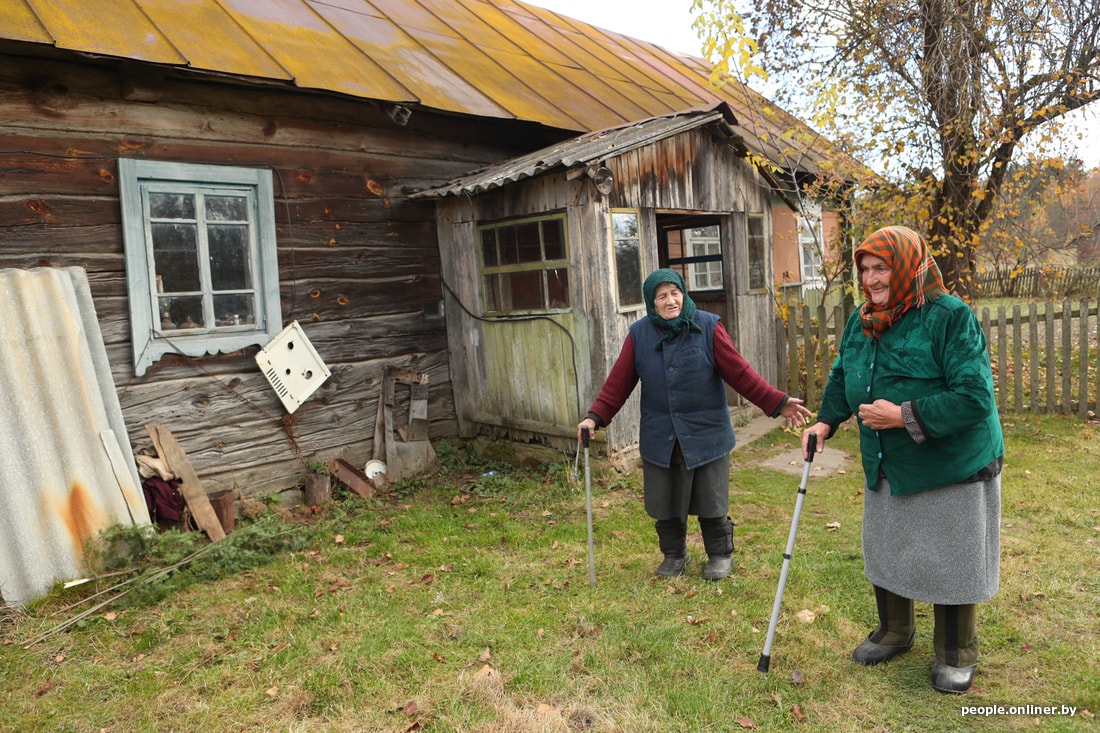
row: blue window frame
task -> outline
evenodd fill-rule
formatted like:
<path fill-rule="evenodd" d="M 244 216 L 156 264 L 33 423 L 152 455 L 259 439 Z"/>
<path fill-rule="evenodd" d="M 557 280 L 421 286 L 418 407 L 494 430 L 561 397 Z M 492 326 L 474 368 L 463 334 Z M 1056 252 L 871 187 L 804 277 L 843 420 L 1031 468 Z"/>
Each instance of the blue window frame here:
<path fill-rule="evenodd" d="M 282 330 L 274 216 L 274 198 L 270 170 L 119 159 L 119 179 L 135 373 L 140 376 L 167 352 L 193 356 L 235 351 L 248 346 L 267 344 Z"/>

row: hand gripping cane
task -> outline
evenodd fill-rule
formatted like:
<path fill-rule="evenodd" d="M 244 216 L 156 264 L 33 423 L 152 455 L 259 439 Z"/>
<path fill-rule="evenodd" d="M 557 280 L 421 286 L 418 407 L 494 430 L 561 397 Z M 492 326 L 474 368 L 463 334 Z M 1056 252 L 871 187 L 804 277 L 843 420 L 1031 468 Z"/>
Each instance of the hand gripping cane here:
<path fill-rule="evenodd" d="M 581 428 L 582 440 L 584 448 L 585 468 L 586 507 L 587 513 L 587 536 L 590 586 L 595 588 L 596 584 L 594 555 L 592 509 L 591 476 L 589 457 L 589 449 L 590 437 L 588 428 Z"/>
<path fill-rule="evenodd" d="M 810 433 L 807 443 L 807 451 L 808 457 L 805 461 L 801 483 L 799 487 L 793 518 L 788 537 L 776 595 L 764 647 L 757 666 L 758 671 L 765 673 L 769 672 L 771 651 L 781 607 L 784 590 L 794 546 L 802 505 L 805 497 L 807 480 L 816 449 L 817 433 Z"/>

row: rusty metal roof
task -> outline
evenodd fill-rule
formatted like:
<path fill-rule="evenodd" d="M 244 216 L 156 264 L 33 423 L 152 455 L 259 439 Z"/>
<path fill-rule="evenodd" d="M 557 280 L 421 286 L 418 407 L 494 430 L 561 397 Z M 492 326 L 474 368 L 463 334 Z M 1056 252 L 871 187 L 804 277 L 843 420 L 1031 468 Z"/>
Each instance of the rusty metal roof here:
<path fill-rule="evenodd" d="M 55 581 L 72 579 L 83 573 L 84 543 L 112 524 L 149 524 L 148 513 L 86 277 L 82 268 L 40 268 L 31 270 L 0 270 L 0 393 L 5 407 L 0 412 L 0 595 L 7 604 L 20 605 L 47 591 Z"/>
<path fill-rule="evenodd" d="M 722 102 L 729 104 L 743 129 L 756 130 L 762 147 L 772 144 L 783 130 L 793 128 L 813 135 L 806 126 L 745 86 L 729 85 L 717 92 L 709 85 L 710 67 L 703 59 L 679 53 L 514 0 L 94 0 L 8 0 L 0 4 L 0 39 L 40 44 L 96 57 L 130 59 L 168 67 L 269 82 L 457 114 L 529 121 L 577 133 L 601 130 Z M 776 159 L 783 167 L 809 169 L 802 160 L 793 166 Z M 799 143 L 803 155 L 811 145 Z"/>
<path fill-rule="evenodd" d="M 501 163 L 492 165 L 450 181 L 446 185 L 416 193 L 413 197 L 444 197 L 450 195 L 468 194 L 472 195 L 546 173 L 555 169 L 576 169 L 582 172 L 607 160 L 691 129 L 714 123 L 721 124 L 731 140 L 743 142 L 730 125 L 734 120 L 726 105 L 720 105 L 715 108 L 702 108 L 641 121 L 633 124 L 586 134 Z"/>

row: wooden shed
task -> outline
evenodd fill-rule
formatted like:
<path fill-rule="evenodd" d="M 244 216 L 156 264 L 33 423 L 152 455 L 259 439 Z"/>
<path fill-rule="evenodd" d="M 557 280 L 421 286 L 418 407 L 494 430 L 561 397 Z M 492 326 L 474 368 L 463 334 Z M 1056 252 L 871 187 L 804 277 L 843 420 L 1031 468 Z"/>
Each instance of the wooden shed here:
<path fill-rule="evenodd" d="M 569 449 L 575 444 L 575 429 L 617 356 L 631 323 L 645 315 L 641 284 L 648 273 L 661 266 L 681 270 L 699 308 L 717 313 L 745 357 L 772 383 L 776 383 L 774 309 L 772 294 L 769 205 L 772 182 L 751 163 L 730 108 L 721 104 L 589 134 L 483 170 L 417 196 L 438 198 L 439 235 L 456 415 L 463 436 L 484 432 L 520 440 L 538 440 Z M 606 448 L 617 453 L 637 444 L 639 414 L 635 395 L 606 432 Z M 741 400 L 731 389 L 731 405 Z"/>

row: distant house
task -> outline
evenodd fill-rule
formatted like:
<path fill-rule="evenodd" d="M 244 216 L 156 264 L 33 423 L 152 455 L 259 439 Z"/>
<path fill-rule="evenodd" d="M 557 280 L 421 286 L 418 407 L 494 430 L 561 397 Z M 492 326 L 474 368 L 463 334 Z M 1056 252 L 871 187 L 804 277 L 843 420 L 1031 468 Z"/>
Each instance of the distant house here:
<path fill-rule="evenodd" d="M 770 103 L 745 88 L 710 89 L 705 62 L 511 0 L 429 3 L 389 0 L 243 2 L 208 0 L 37 0 L 0 7 L 0 268 L 81 267 L 86 271 L 131 443 L 145 443 L 144 424 L 158 421 L 173 431 L 209 491 L 235 487 L 253 496 L 294 484 L 306 461 L 341 457 L 359 465 L 372 456 L 382 374 L 391 367 L 427 374 L 429 435 L 434 440 L 484 433 L 567 445 L 578 416 L 607 372 L 628 322 L 639 315 L 639 279 L 656 265 L 682 268 L 700 305 L 719 311 L 739 346 L 767 377 L 775 378 L 772 288 L 783 279 L 772 258 L 782 223 L 774 212 L 775 179 L 746 160 L 747 151 L 778 160 L 773 141 L 802 123 L 774 109 L 766 132 L 743 123 Z M 290 321 L 298 321 L 333 374 L 293 415 L 288 415 L 252 357 Z M 801 150 L 799 176 L 813 176 L 823 151 Z M 629 431 L 620 428 L 610 437 L 612 449 L 630 447 Z"/>

